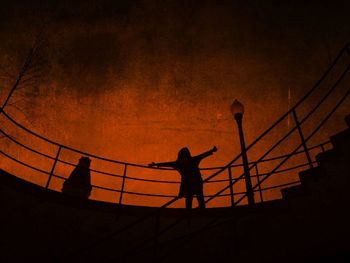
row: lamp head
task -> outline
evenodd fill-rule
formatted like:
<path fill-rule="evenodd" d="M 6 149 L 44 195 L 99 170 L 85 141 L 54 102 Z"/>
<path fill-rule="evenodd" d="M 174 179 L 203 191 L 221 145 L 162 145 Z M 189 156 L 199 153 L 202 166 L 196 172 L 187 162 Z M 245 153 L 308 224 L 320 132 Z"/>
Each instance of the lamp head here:
<path fill-rule="evenodd" d="M 242 118 L 244 113 L 244 105 L 237 100 L 234 100 L 234 101 L 231 106 L 231 111 L 235 119 L 240 118 Z"/>

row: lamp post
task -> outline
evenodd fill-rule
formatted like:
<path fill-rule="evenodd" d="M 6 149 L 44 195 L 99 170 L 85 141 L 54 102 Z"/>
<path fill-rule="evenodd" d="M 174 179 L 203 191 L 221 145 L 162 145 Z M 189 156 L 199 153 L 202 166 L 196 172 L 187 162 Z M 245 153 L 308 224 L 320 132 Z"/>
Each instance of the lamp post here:
<path fill-rule="evenodd" d="M 231 106 L 231 111 L 235 120 L 236 120 L 238 128 L 241 148 L 241 152 L 244 171 L 244 175 L 245 179 L 247 195 L 248 200 L 248 204 L 251 205 L 255 204 L 254 198 L 254 194 L 251 181 L 249 168 L 248 161 L 245 144 L 243 129 L 242 123 L 244 111 L 244 106 L 237 100 L 235 100 Z"/>

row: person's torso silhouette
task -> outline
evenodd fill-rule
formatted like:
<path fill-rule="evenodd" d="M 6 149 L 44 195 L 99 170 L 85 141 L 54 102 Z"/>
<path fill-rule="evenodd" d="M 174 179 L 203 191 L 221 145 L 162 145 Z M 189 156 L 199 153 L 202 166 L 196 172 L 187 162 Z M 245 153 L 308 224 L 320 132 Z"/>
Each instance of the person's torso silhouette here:
<path fill-rule="evenodd" d="M 64 183 L 62 189 L 62 193 L 79 197 L 86 199 L 90 196 L 91 190 L 91 185 L 90 166 L 91 160 L 87 157 L 81 157 L 78 164 L 74 169 L 67 180 Z"/>
<path fill-rule="evenodd" d="M 213 149 L 202 154 L 195 156 L 191 156 L 189 149 L 186 146 L 179 151 L 177 160 L 173 162 L 157 163 L 151 163 L 151 166 L 166 167 L 172 167 L 180 173 L 181 177 L 181 182 L 178 197 L 186 197 L 186 208 L 192 208 L 192 200 L 194 195 L 196 195 L 200 209 L 205 207 L 203 192 L 203 182 L 199 168 L 200 161 L 205 158 L 213 154 L 217 149 L 215 146 Z"/>

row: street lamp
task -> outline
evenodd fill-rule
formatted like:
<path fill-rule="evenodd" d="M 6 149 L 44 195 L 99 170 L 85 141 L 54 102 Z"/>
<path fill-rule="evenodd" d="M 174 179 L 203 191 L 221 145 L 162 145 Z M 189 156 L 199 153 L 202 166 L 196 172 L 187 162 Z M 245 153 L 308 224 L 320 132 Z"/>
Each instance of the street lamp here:
<path fill-rule="evenodd" d="M 255 204 L 254 198 L 254 194 L 251 181 L 247 155 L 246 150 L 244 136 L 242 123 L 244 111 L 244 106 L 237 100 L 235 100 L 231 106 L 231 111 L 235 120 L 236 120 L 238 128 L 240 141 L 241 149 L 242 160 L 243 164 L 245 181 L 246 185 L 247 196 L 248 200 L 248 204 L 251 205 Z"/>

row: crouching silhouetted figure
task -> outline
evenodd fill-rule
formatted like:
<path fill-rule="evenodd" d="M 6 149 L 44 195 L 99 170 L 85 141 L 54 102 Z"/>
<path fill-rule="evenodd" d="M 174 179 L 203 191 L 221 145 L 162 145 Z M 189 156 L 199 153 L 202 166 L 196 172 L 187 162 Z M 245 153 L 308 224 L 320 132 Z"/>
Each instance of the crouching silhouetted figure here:
<path fill-rule="evenodd" d="M 211 150 L 196 156 L 191 156 L 189 149 L 187 147 L 183 148 L 179 151 L 177 160 L 173 162 L 155 163 L 153 162 L 148 165 L 150 166 L 165 167 L 171 167 L 178 171 L 181 176 L 181 183 L 178 196 L 179 198 L 184 197 L 186 198 L 186 208 L 191 210 L 192 206 L 193 195 L 196 195 L 198 202 L 198 208 L 205 208 L 205 205 L 203 191 L 203 182 L 199 168 L 199 164 L 201 160 L 211 155 L 218 150 L 215 146 Z"/>
<path fill-rule="evenodd" d="M 91 185 L 90 166 L 91 160 L 87 157 L 81 157 L 78 164 L 77 165 L 72 172 L 69 177 L 64 183 L 62 189 L 62 193 L 87 199 L 90 195 L 91 191 Z"/>

